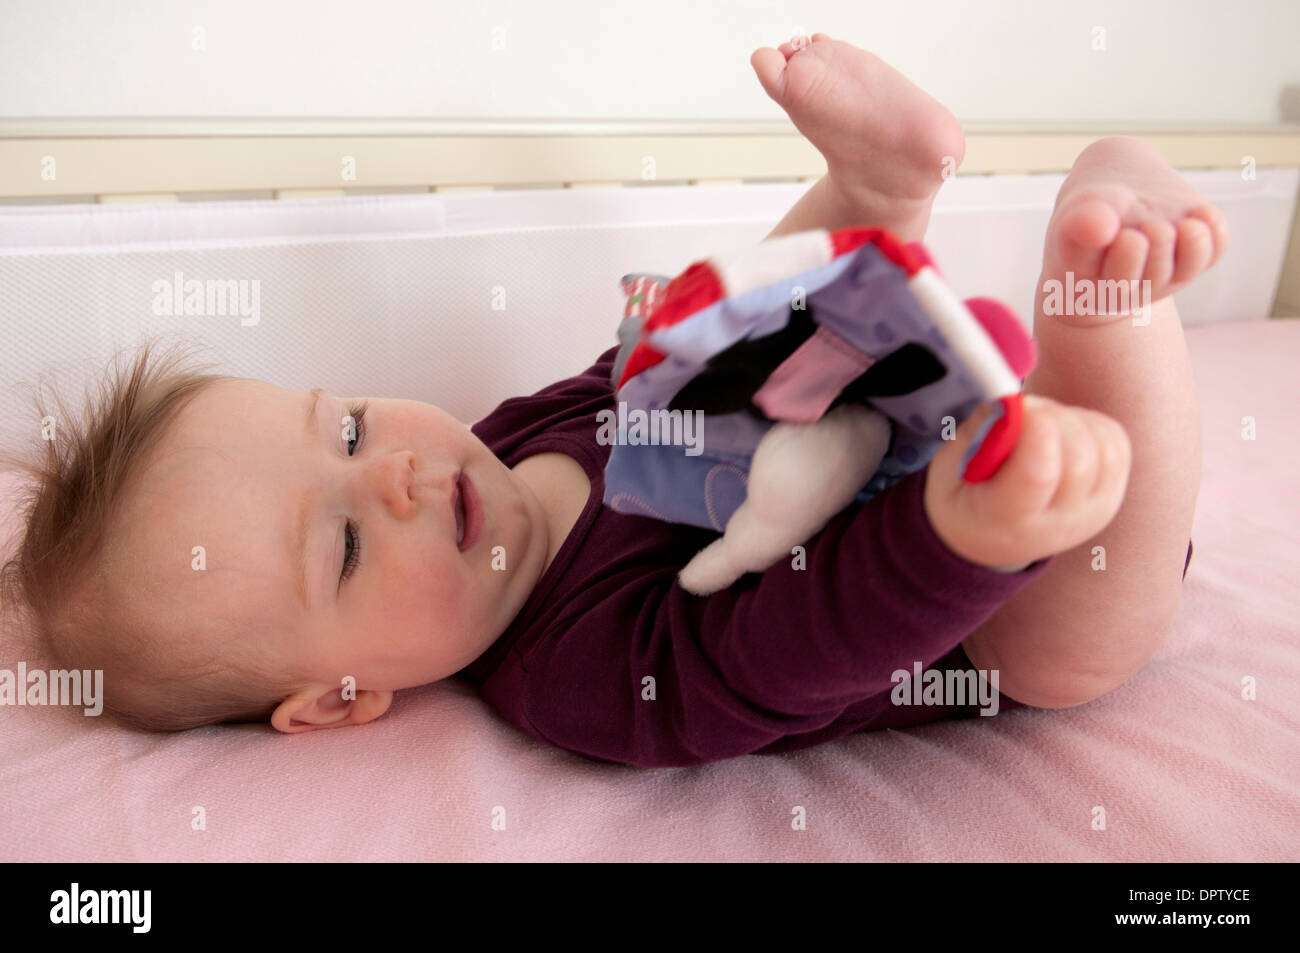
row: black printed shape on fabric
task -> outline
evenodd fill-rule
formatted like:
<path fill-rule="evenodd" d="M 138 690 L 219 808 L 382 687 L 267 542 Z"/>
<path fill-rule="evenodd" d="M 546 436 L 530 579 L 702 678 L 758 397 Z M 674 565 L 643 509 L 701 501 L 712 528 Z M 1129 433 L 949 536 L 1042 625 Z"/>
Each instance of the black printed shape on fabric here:
<path fill-rule="evenodd" d="M 921 389 L 943 378 L 947 371 L 945 365 L 924 345 L 910 341 L 873 364 L 861 375 L 845 387 L 832 404 L 831 409 L 845 402 L 870 403 L 871 398 L 901 396 Z"/>
<path fill-rule="evenodd" d="M 763 420 L 769 419 L 752 402 L 752 398 L 774 371 L 816 331 L 817 326 L 807 309 L 791 309 L 790 317 L 785 328 L 768 335 L 740 341 L 710 358 L 701 372 L 694 377 L 673 397 L 668 406 L 669 410 L 700 410 L 707 414 L 720 415 L 746 410 Z"/>
<path fill-rule="evenodd" d="M 691 379 L 669 402 L 668 410 L 701 410 L 706 413 L 719 415 L 744 411 L 765 422 L 771 419 L 752 402 L 753 395 L 765 384 L 770 375 L 814 333 L 818 326 L 808 311 L 792 309 L 787 326 L 779 331 L 762 337 L 740 341 L 709 359 L 704 370 Z M 842 390 L 829 407 L 828 411 L 844 403 L 870 404 L 872 398 L 900 396 L 919 390 L 943 378 L 948 370 L 929 348 L 917 342 L 908 342 L 875 362 Z"/>

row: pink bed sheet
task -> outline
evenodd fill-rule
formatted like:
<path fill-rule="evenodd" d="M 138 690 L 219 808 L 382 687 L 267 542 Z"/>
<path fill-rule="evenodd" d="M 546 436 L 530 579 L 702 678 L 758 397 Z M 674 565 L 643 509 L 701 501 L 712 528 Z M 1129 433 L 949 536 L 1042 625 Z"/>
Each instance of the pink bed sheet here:
<path fill-rule="evenodd" d="M 1088 705 L 1061 711 L 1019 710 L 994 718 L 861 735 L 783 756 L 753 756 L 698 768 L 646 770 L 599 764 L 534 742 L 500 720 L 465 686 L 445 683 L 400 693 L 390 713 L 372 725 L 289 737 L 258 726 L 212 727 L 177 736 L 140 735 L 54 709 L 0 708 L 0 859 L 21 861 L 440 860 L 883 860 L 1296 861 L 1300 856 L 1300 587 L 1295 546 L 1300 522 L 1297 367 L 1300 363 L 1300 320 L 1213 324 L 1188 331 L 1205 423 L 1205 474 L 1194 534 L 1196 547 L 1175 632 L 1150 664 L 1122 688 Z M 28 655 L 18 633 L 8 633 L 0 663 L 11 668 Z M 1258 685 L 1257 700 L 1243 700 L 1240 684 L 1249 675 Z M 1256 440 L 1241 438 L 1246 416 L 1255 419 Z M 206 830 L 191 829 L 196 806 L 205 810 Z M 798 808 L 807 813 L 806 831 L 791 826 Z M 1105 811 L 1105 830 L 1093 829 L 1098 806 Z"/>

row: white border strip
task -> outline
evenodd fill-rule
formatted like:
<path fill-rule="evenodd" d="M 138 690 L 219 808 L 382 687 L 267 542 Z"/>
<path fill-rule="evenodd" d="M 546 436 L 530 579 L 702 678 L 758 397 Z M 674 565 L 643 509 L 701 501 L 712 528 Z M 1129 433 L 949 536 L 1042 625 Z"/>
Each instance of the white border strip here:
<path fill-rule="evenodd" d="M 930 315 L 949 344 L 970 368 L 987 399 L 992 400 L 1020 392 L 1020 383 L 983 327 L 965 305 L 929 266 L 923 266 L 908 282 L 909 289 Z"/>

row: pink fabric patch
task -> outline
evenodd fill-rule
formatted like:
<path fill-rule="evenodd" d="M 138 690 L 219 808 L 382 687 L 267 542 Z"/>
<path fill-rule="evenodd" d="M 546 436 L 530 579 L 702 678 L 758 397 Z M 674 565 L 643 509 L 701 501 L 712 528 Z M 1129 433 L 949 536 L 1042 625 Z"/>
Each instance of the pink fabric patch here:
<path fill-rule="evenodd" d="M 753 397 L 753 402 L 772 419 L 806 423 L 818 420 L 844 388 L 874 363 L 874 359 L 855 348 L 847 341 L 822 326 L 773 372 Z"/>

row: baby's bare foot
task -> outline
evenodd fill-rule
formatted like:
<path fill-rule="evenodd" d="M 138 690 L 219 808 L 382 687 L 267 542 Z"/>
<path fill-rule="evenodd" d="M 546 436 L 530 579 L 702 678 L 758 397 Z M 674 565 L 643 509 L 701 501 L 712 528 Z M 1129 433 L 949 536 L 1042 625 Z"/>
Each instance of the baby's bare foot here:
<path fill-rule="evenodd" d="M 934 531 L 951 551 L 975 564 L 991 567 L 1019 566 L 1068 549 L 1092 537 L 1109 523 L 1121 506 L 1130 467 L 1130 445 L 1124 429 L 1114 419 L 1096 411 L 1064 405 L 1047 398 L 1025 394 L 1023 427 L 1012 453 L 992 478 L 979 483 L 965 483 L 958 474 L 964 452 L 988 411 L 986 406 L 962 424 L 953 440 L 941 447 L 928 467 L 924 497 L 926 511 Z"/>
<path fill-rule="evenodd" d="M 1095 142 L 1080 155 L 1058 196 L 1045 243 L 1044 282 L 1059 281 L 1061 289 L 1087 290 L 1097 304 L 1079 309 L 1062 299 L 1060 309 L 1047 308 L 1070 324 L 1098 324 L 1097 317 L 1108 315 L 1103 302 L 1113 303 L 1114 296 L 1097 282 L 1138 282 L 1134 289 L 1143 290 L 1143 300 L 1129 310 L 1149 305 L 1179 290 L 1218 260 L 1229 238 L 1222 214 L 1174 171 L 1152 147 L 1134 138 L 1114 137 Z M 1040 295 L 1052 290 L 1040 287 Z"/>
<path fill-rule="evenodd" d="M 964 157 L 964 137 L 959 123 L 947 109 L 873 54 L 821 33 L 773 48 L 756 49 L 750 61 L 768 95 L 787 112 L 795 126 L 826 157 L 829 183 L 835 198 L 854 207 L 859 225 L 884 225 L 909 240 L 922 238 L 935 193 Z"/>

